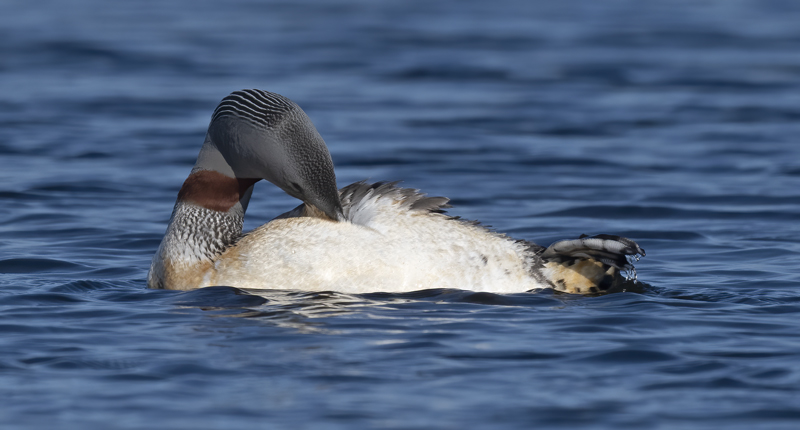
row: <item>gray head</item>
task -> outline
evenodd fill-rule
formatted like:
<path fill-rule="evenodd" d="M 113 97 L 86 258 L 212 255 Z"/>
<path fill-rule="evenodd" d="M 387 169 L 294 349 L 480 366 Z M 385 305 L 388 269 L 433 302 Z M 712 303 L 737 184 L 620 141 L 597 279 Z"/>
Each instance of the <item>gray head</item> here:
<path fill-rule="evenodd" d="M 207 135 L 193 171 L 211 170 L 236 178 L 265 179 L 278 186 L 288 194 L 318 208 L 333 220 L 342 219 L 342 209 L 337 188 L 332 160 L 324 141 L 302 109 L 289 99 L 277 94 L 255 89 L 234 91 L 222 100 L 214 112 L 209 126 Z"/>

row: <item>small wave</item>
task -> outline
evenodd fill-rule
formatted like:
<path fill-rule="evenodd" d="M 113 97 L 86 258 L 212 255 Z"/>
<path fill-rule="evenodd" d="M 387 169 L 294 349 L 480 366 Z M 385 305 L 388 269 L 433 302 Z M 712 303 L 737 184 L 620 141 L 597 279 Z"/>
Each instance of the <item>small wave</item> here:
<path fill-rule="evenodd" d="M 595 354 L 582 358 L 576 361 L 582 361 L 596 363 L 633 364 L 646 364 L 651 363 L 677 360 L 678 357 L 661 351 L 637 349 L 621 349 L 619 350 Z"/>
<path fill-rule="evenodd" d="M 246 291 L 230 287 L 218 286 L 198 289 L 180 293 L 169 300 L 172 304 L 182 306 L 219 309 L 234 308 L 240 308 L 258 306 L 268 302 L 266 298 L 256 295 L 250 294 Z"/>
<path fill-rule="evenodd" d="M 541 217 L 579 217 L 625 219 L 698 219 L 757 220 L 761 221 L 765 220 L 786 221 L 796 219 L 797 215 L 791 211 L 736 211 L 685 209 L 663 206 L 650 206 L 628 205 L 613 206 L 605 205 L 594 205 L 592 206 L 582 206 L 538 214 Z"/>
<path fill-rule="evenodd" d="M 11 258 L 9 259 L 0 260 L 0 273 L 16 274 L 21 273 L 31 273 L 54 272 L 65 273 L 82 271 L 87 269 L 87 266 L 59 259 L 37 258 Z"/>

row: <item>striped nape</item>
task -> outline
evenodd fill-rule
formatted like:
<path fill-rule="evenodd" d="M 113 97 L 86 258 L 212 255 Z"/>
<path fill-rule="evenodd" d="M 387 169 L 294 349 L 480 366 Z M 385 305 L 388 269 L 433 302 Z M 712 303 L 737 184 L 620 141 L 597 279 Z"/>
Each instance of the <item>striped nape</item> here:
<path fill-rule="evenodd" d="M 278 94 L 255 89 L 247 89 L 234 92 L 222 99 L 212 115 L 212 123 L 219 118 L 233 116 L 240 118 L 258 127 L 272 128 L 280 122 L 284 115 L 297 107 L 292 101 Z"/>

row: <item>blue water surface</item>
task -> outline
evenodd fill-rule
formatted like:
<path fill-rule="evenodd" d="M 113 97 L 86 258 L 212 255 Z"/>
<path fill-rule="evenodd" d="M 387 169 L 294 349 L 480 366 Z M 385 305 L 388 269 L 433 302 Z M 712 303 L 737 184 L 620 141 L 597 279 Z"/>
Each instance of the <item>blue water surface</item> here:
<path fill-rule="evenodd" d="M 529 429 L 533 428 L 602 429 L 800 429 L 800 4 L 792 1 L 561 1 L 208 1 L 4 0 L 0 5 L 0 427 L 19 429 L 221 429 L 244 428 L 331 429 Z M 161 239 L 178 190 L 194 162 L 215 104 L 232 90 L 255 87 L 287 95 L 305 109 L 331 148 L 340 187 L 358 180 L 403 180 L 405 185 L 452 198 L 452 214 L 481 221 L 511 235 L 545 244 L 583 234 L 612 233 L 636 239 L 649 254 L 637 265 L 641 284 L 634 290 L 592 298 L 545 291 L 507 296 L 436 289 L 406 294 L 348 294 L 275 291 L 254 295 L 225 286 L 186 292 L 147 290 L 145 281 L 150 259 Z M 251 229 L 298 204 L 269 183 L 257 185 L 245 225 Z"/>

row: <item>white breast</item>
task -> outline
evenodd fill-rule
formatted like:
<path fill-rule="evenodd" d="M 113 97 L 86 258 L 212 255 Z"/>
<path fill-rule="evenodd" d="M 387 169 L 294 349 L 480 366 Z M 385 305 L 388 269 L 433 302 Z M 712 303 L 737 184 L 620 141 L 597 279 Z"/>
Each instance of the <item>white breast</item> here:
<path fill-rule="evenodd" d="M 277 219 L 254 230 L 218 258 L 206 276 L 205 285 L 228 285 L 244 288 L 294 289 L 309 291 L 332 290 L 350 293 L 381 292 L 405 292 L 431 288 L 456 288 L 499 293 L 512 293 L 547 287 L 537 283 L 531 276 L 525 246 L 475 225 L 451 219 L 442 214 L 400 209 L 401 200 L 368 198 L 363 204 L 354 207 L 349 218 L 356 222 L 338 222 L 308 217 Z"/>

